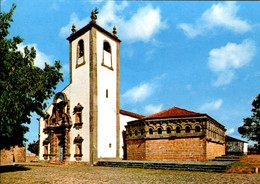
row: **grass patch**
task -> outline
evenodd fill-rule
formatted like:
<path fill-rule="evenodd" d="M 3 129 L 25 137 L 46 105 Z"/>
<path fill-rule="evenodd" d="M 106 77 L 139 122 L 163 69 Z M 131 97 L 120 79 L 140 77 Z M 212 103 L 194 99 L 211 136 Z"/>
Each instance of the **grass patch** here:
<path fill-rule="evenodd" d="M 241 161 L 238 161 L 234 162 L 227 167 L 227 173 L 231 173 L 244 174 L 250 174 L 255 173 L 255 166 L 252 164 L 245 162 Z"/>
<path fill-rule="evenodd" d="M 233 167 L 237 166 L 241 166 L 252 167 L 254 168 L 254 165 L 246 162 L 240 161 L 235 161 L 237 162 L 233 162 L 233 163 L 229 165 L 230 167 L 235 166 Z"/>

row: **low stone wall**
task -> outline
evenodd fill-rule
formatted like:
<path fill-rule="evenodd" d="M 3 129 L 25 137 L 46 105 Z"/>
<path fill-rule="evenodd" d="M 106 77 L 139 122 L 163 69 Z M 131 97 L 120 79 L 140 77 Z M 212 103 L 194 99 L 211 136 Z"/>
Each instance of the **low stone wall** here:
<path fill-rule="evenodd" d="M 185 160 L 189 161 L 196 160 L 207 160 L 206 153 L 206 142 L 205 138 L 201 139 L 202 138 L 180 138 L 176 139 L 165 139 L 131 140 L 127 140 L 127 160 Z"/>
<path fill-rule="evenodd" d="M 194 161 L 200 161 L 212 159 L 218 156 L 225 155 L 225 146 L 226 145 L 208 141 L 204 138 L 194 137 L 196 138 L 188 138 L 166 139 L 157 139 L 135 140 L 126 140 L 127 148 L 127 160 L 173 160 Z"/>
<path fill-rule="evenodd" d="M 225 155 L 225 144 L 221 144 L 213 142 L 207 142 L 207 160 L 212 159 L 216 158 L 214 157 Z"/>
<path fill-rule="evenodd" d="M 6 164 L 10 164 L 17 163 L 26 162 L 26 146 L 22 147 L 14 146 L 16 147 L 11 147 L 10 149 L 6 149 L 0 150 L 0 154 L 1 160 L 0 164 L 2 165 Z"/>

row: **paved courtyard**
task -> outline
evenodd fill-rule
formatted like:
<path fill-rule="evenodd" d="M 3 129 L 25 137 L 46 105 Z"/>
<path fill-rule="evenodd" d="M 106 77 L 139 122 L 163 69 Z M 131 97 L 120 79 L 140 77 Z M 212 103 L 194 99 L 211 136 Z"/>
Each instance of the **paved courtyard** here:
<path fill-rule="evenodd" d="M 238 174 L 214 173 L 200 172 L 178 171 L 161 170 L 145 169 L 123 168 L 99 167 L 93 167 L 81 165 L 50 165 L 44 164 L 40 166 L 29 166 L 21 167 L 18 171 L 6 172 L 1 173 L 1 184 L 11 183 L 24 183 L 28 184 L 32 183 L 39 184 L 43 183 L 68 184 L 76 184 L 85 183 L 89 184 L 110 183 L 122 184 L 129 183 L 174 183 L 178 184 L 187 183 L 197 184 L 208 183 L 212 184 L 231 183 L 241 184 L 245 183 L 260 184 L 260 174 Z"/>

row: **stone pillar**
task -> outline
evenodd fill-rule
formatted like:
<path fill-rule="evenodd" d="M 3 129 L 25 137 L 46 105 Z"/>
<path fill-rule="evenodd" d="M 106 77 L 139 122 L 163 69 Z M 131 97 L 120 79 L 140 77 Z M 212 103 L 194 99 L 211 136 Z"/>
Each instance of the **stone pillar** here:
<path fill-rule="evenodd" d="M 64 144 L 64 154 L 63 159 L 64 157 L 64 162 L 65 164 L 70 162 L 70 139 L 69 128 L 65 128 Z"/>
<path fill-rule="evenodd" d="M 57 144 L 56 141 L 57 143 L 56 139 L 56 136 L 54 132 L 53 131 L 52 129 L 50 133 L 51 138 L 50 147 L 50 162 L 55 162 L 56 160 L 56 150 L 57 152 L 56 148 Z"/>

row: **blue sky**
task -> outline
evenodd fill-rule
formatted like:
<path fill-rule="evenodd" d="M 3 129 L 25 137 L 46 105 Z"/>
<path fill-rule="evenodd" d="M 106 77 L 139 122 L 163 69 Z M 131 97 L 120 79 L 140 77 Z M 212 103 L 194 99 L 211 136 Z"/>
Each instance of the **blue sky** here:
<path fill-rule="evenodd" d="M 176 1 L 115 1 L 57 0 L 40 0 L 36 1 L 26 0 L 21 1 L 2 0 L 2 11 L 9 11 L 12 3 L 16 3 L 17 7 L 13 16 L 14 21 L 10 30 L 12 36 L 20 35 L 24 39 L 24 43 L 18 47 L 21 49 L 26 45 L 35 47 L 37 51 L 36 66 L 43 67 L 45 62 L 53 64 L 55 60 L 61 60 L 65 81 L 58 85 L 56 92 L 60 91 L 69 84 L 69 44 L 66 38 L 70 35 L 72 23 L 76 25 L 77 30 L 90 22 L 90 13 L 92 9 L 99 8 L 97 23 L 112 33 L 113 26 L 117 27 L 118 36 L 122 41 L 120 48 L 120 79 L 121 109 L 145 115 L 149 115 L 175 106 L 196 112 L 207 113 L 226 127 L 228 135 L 242 139 L 236 128 L 243 124 L 243 118 L 251 116 L 252 101 L 260 92 L 260 16 L 259 12 L 260 2 L 234 2 L 190 1 L 186 2 Z M 33 113 L 29 131 L 26 135 L 30 142 L 38 138 L 38 125 L 37 116 Z"/>

